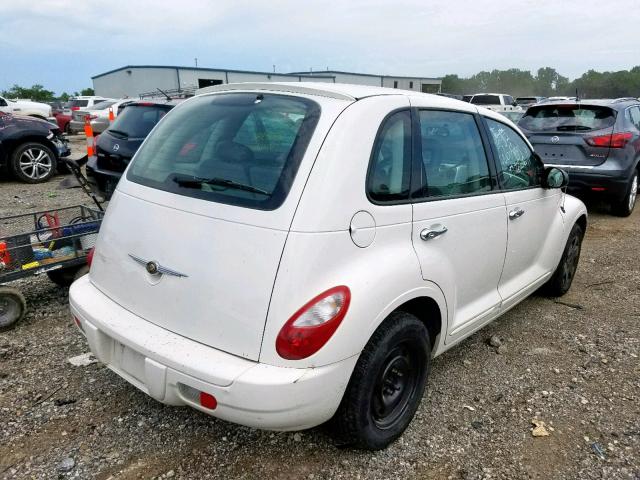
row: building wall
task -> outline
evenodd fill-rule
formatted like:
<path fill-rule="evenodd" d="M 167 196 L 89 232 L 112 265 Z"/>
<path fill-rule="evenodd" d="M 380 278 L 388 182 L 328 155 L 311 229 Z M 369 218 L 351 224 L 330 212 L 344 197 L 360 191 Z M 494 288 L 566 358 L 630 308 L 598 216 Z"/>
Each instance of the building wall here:
<path fill-rule="evenodd" d="M 131 68 L 133 69 L 121 70 L 93 79 L 94 94 L 110 98 L 137 97 L 139 94 L 156 90 L 158 88 L 170 90 L 178 88 L 178 83 L 177 74 L 175 69 L 158 68 L 147 68 L 141 69 Z"/>
<path fill-rule="evenodd" d="M 342 73 L 332 73 L 335 77 L 336 83 L 342 83 L 375 86 L 381 87 L 381 76 L 365 75 L 357 75 Z"/>

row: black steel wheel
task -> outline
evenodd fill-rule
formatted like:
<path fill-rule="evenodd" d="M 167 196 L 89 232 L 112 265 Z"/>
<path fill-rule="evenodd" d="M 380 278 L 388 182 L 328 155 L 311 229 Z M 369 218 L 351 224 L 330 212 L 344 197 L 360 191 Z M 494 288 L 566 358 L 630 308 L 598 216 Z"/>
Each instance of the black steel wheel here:
<path fill-rule="evenodd" d="M 376 450 L 384 448 L 399 437 L 410 423 L 418 407 L 423 395 L 430 366 L 431 348 L 429 334 L 424 324 L 415 316 L 405 312 L 398 311 L 391 314 L 378 328 L 365 347 L 355 367 L 340 405 L 330 424 L 338 445 L 348 445 L 369 450 Z"/>

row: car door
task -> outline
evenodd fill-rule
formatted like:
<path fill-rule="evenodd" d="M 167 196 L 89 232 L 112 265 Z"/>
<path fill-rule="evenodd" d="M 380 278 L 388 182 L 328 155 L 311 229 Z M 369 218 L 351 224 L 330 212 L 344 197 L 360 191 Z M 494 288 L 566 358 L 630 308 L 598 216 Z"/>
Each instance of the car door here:
<path fill-rule="evenodd" d="M 499 292 L 503 300 L 503 308 L 508 308 L 529 294 L 544 282 L 556 267 L 562 252 L 563 226 L 563 217 L 561 211 L 563 192 L 559 189 L 542 189 L 543 165 L 521 133 L 505 123 L 489 118 L 485 118 L 498 172 L 498 180 L 504 195 L 507 213 L 506 222 L 508 226 L 508 243 L 503 272 L 500 281 Z"/>
<path fill-rule="evenodd" d="M 423 279 L 437 283 L 446 297 L 449 321 L 446 342 L 451 342 L 477 328 L 496 315 L 501 303 L 498 287 L 506 250 L 507 230 L 504 195 L 497 189 L 488 148 L 483 140 L 477 115 L 471 112 L 424 109 L 416 113 L 419 126 L 414 156 L 414 170 L 412 183 L 413 219 L 412 242 L 421 266 Z"/>

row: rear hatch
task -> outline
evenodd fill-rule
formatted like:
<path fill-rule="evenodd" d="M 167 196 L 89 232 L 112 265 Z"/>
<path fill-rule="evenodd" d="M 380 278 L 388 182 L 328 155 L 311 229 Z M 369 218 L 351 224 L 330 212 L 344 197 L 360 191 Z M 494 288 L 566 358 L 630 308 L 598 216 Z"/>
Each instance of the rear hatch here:
<path fill-rule="evenodd" d="M 610 151 L 609 142 L 604 141 L 613 134 L 616 120 L 616 111 L 606 106 L 578 104 L 571 104 L 558 104 L 542 105 L 530 107 L 518 124 L 533 145 L 535 150 L 546 164 L 552 164 L 572 166 L 598 166 L 607 160 Z M 596 142 L 596 138 L 602 140 Z"/>
<path fill-rule="evenodd" d="M 307 98 L 272 94 L 226 93 L 197 97 L 185 102 L 158 124 L 136 155 L 111 202 L 102 226 L 91 271 L 91 282 L 119 305 L 152 323 L 204 344 L 252 360 L 258 359 L 271 293 L 291 220 L 305 179 L 293 181 L 304 157 L 311 159 L 304 163 L 307 173 L 312 161 L 329 124 L 315 133 L 319 117 L 319 106 Z"/>

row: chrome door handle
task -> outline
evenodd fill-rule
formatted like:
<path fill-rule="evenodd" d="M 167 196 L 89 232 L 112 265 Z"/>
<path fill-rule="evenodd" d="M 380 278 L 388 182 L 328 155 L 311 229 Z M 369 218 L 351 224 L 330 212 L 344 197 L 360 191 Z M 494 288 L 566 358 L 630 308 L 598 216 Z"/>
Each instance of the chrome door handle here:
<path fill-rule="evenodd" d="M 448 231 L 447 227 L 443 225 L 436 225 L 431 227 L 423 229 L 420 233 L 420 237 L 424 242 L 442 235 Z"/>
<path fill-rule="evenodd" d="M 521 208 L 517 208 L 509 212 L 509 218 L 512 220 L 516 219 L 524 215 L 525 212 L 526 211 Z"/>

